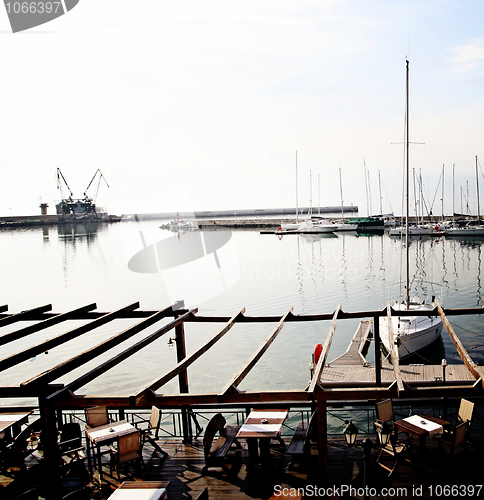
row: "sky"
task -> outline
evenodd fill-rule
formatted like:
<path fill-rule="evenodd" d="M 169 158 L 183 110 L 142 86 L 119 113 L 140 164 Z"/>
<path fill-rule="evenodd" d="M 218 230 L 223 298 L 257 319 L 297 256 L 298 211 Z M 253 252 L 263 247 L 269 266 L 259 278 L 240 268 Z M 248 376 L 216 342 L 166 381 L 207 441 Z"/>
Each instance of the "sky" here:
<path fill-rule="evenodd" d="M 40 214 L 39 202 L 49 203 L 49 214 L 63 194 L 57 187 L 57 169 L 61 170 L 75 198 L 81 198 L 98 168 L 108 183 L 92 184 L 89 194 L 112 214 L 192 210 L 229 210 L 294 207 L 296 203 L 296 150 L 299 205 L 340 206 L 340 168 L 344 205 L 358 205 L 360 214 L 387 212 L 402 213 L 403 141 L 405 94 L 405 59 L 410 61 L 410 166 L 422 182 L 425 204 L 434 214 L 449 213 L 465 209 L 467 193 L 470 212 L 477 213 L 476 156 L 484 163 L 484 2 L 477 0 L 266 0 L 179 0 L 81 0 L 70 12 L 42 26 L 12 34 L 6 12 L 0 7 L 1 83 L 0 216 Z"/>

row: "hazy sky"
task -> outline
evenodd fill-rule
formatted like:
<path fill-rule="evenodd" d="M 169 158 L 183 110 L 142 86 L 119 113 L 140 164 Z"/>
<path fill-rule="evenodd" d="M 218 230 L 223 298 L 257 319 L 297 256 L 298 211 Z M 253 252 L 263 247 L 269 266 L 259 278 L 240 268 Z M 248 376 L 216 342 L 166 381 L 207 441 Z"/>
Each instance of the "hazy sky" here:
<path fill-rule="evenodd" d="M 426 143 L 412 146 L 411 166 L 421 173 L 428 204 L 441 213 L 441 171 L 445 163 L 445 212 L 452 211 L 452 167 L 455 163 L 456 211 L 461 209 L 461 189 L 469 183 L 471 211 L 476 212 L 475 156 L 484 159 L 484 2 L 477 0 L 269 0 L 170 1 L 166 0 L 81 0 L 73 10 L 50 23 L 12 35 L 5 10 L 0 9 L 0 38 L 2 62 L 0 130 L 2 139 L 0 150 L 1 173 L 0 215 L 39 213 L 40 198 L 50 205 L 49 214 L 61 196 L 56 186 L 56 170 L 60 167 L 76 198 L 81 196 L 98 167 L 111 187 L 101 184 L 96 203 L 117 214 L 138 212 L 285 207 L 295 207 L 295 157 L 298 150 L 299 203 L 309 205 L 309 177 L 312 170 L 313 205 L 318 205 L 318 181 L 321 205 L 340 205 L 339 172 L 342 168 L 344 204 L 358 204 L 363 215 L 368 211 L 363 163 L 369 171 L 372 213 L 380 212 L 378 174 L 380 170 L 383 211 L 401 213 L 402 144 L 404 115 L 405 57 L 409 56 L 411 87 L 411 141 Z"/>

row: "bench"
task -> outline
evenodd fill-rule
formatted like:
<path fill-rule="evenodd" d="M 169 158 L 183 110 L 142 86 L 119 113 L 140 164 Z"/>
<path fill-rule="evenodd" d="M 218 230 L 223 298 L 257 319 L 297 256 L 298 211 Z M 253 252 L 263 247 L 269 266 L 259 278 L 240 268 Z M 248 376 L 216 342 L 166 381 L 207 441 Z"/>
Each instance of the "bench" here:
<path fill-rule="evenodd" d="M 222 467 L 226 472 L 227 470 L 224 460 L 231 446 L 235 442 L 237 447 L 241 447 L 236 438 L 237 433 L 241 426 L 226 426 L 226 419 L 219 413 L 214 416 L 209 423 L 206 429 L 203 440 L 203 444 L 205 460 L 205 465 L 202 470 L 203 475 L 209 467 L 218 466 Z M 219 437 L 213 445 L 213 441 L 218 431 Z"/>
<path fill-rule="evenodd" d="M 288 466 L 288 470 L 296 463 L 300 463 L 307 460 L 307 458 L 310 453 L 311 439 L 314 434 L 316 427 L 316 412 L 313 413 L 309 422 L 300 422 L 297 427 L 286 451 L 287 454 L 291 456 L 291 460 Z"/>

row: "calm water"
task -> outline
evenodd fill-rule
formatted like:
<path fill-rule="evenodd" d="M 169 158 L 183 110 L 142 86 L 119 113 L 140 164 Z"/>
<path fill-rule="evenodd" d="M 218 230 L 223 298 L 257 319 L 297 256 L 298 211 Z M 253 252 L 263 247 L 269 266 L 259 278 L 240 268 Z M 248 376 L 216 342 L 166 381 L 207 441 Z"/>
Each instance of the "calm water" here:
<path fill-rule="evenodd" d="M 200 315 L 232 315 L 244 307 L 247 315 L 282 315 L 291 307 L 295 314 L 331 313 L 340 303 L 345 311 L 383 308 L 391 297 L 390 285 L 398 281 L 401 263 L 401 241 L 384 235 L 363 236 L 354 234 L 306 235 L 260 235 L 258 230 L 238 230 L 230 232 L 193 233 L 181 236 L 159 229 L 160 221 L 126 222 L 108 225 L 82 225 L 0 231 L 0 246 L 3 262 L 1 304 L 8 304 L 10 313 L 52 303 L 54 312 L 62 312 L 96 302 L 99 311 L 111 311 L 137 301 L 144 310 L 161 309 L 179 299 L 184 299 L 188 307 L 198 307 Z M 481 256 L 484 242 L 442 238 L 410 241 L 412 272 L 420 280 L 442 283 L 437 291 L 446 307 L 475 307 L 481 305 L 483 296 Z M 286 324 L 274 343 L 241 385 L 241 389 L 301 389 L 309 380 L 308 364 L 316 343 L 324 343 L 330 322 L 314 322 L 302 324 Z M 189 369 L 190 391 L 219 391 L 238 371 L 273 330 L 274 324 L 237 325 L 219 342 Z M 168 337 L 164 336 L 147 348 L 77 392 L 81 394 L 129 394 L 169 370 L 175 363 L 175 352 L 167 348 Z M 2 384 L 18 384 L 130 326 L 134 321 L 118 320 L 103 328 L 2 373 Z M 484 322 L 477 316 L 452 320 L 455 329 L 476 362 L 484 360 Z M 2 358 L 79 325 L 70 321 L 1 348 Z M 221 324 L 187 324 L 187 353 L 193 351 L 217 332 Z M 345 319 L 338 323 L 329 360 L 344 352 L 359 322 Z M 128 262 L 140 252 L 137 262 L 146 261 L 146 250 L 157 246 L 164 251 L 153 262 L 161 272 L 142 273 L 129 270 Z M 452 343 L 444 330 L 442 349 L 450 364 L 459 360 Z M 139 335 L 87 365 L 92 368 L 143 337 Z M 88 370 L 84 368 L 58 380 L 65 384 Z M 158 392 L 177 392 L 177 382 L 172 382 Z M 1 329 L 1 334 L 18 329 L 16 325 Z M 230 235 L 229 243 L 219 244 Z"/>

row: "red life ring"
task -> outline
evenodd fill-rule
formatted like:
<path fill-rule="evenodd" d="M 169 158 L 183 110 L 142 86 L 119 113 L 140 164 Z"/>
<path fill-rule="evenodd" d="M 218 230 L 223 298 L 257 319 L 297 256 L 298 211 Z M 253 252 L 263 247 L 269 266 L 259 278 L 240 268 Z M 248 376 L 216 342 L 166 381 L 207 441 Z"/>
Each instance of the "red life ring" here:
<path fill-rule="evenodd" d="M 439 227 L 437 226 L 435 226 L 435 231 L 439 231 Z"/>
<path fill-rule="evenodd" d="M 323 348 L 322 344 L 319 344 L 319 343 L 315 345 L 314 354 L 314 363 L 317 364 L 321 355 Z"/>

